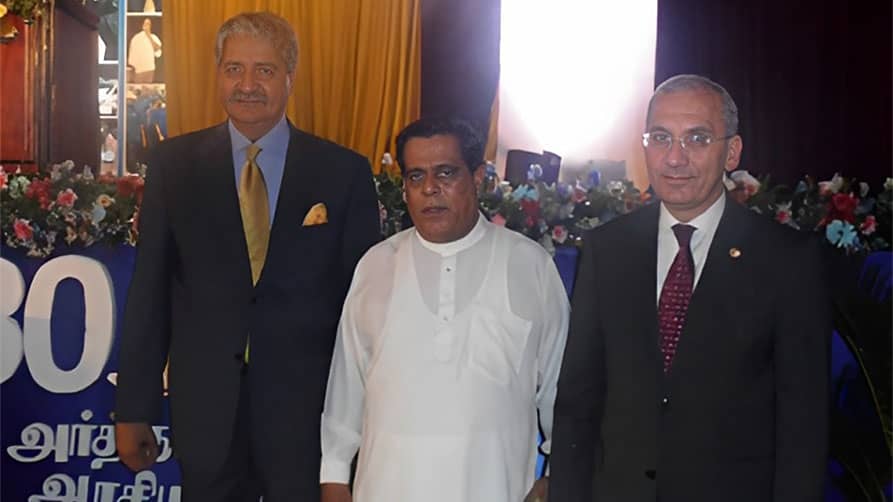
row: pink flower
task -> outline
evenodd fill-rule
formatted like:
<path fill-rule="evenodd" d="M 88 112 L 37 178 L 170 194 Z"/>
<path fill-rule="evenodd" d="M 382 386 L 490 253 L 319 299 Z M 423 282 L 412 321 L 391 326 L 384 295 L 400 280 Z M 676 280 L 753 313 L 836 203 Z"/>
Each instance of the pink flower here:
<path fill-rule="evenodd" d="M 60 206 L 69 208 L 73 207 L 74 203 L 78 198 L 76 194 L 69 188 L 64 191 L 60 191 L 57 196 L 56 203 Z"/>
<path fill-rule="evenodd" d="M 860 230 L 862 234 L 867 236 L 872 234 L 876 231 L 876 227 L 877 223 L 874 215 L 868 215 L 864 221 L 860 226 Z"/>
<path fill-rule="evenodd" d="M 0 190 L 5 189 L 7 188 L 8 182 L 8 176 L 5 171 L 0 171 Z"/>
<path fill-rule="evenodd" d="M 566 240 L 568 236 L 567 230 L 563 225 L 558 225 L 553 228 L 552 233 L 552 239 L 559 244 L 563 244 Z"/>
<path fill-rule="evenodd" d="M 16 219 L 13 226 L 16 237 L 23 242 L 27 242 L 33 240 L 33 230 L 30 224 L 29 220 L 20 219 Z"/>
<path fill-rule="evenodd" d="M 574 203 L 578 203 L 582 202 L 586 200 L 588 195 L 587 191 L 583 188 L 579 186 L 575 186 L 571 193 L 571 199 Z"/>
<path fill-rule="evenodd" d="M 496 225 L 504 227 L 506 223 L 506 219 L 500 214 L 497 214 L 492 217 L 491 222 Z"/>

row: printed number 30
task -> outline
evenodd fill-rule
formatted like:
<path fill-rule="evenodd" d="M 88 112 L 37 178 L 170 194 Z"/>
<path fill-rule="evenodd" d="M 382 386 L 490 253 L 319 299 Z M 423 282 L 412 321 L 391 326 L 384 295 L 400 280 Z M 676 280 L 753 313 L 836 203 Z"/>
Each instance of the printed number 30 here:
<path fill-rule="evenodd" d="M 0 297 L 0 382 L 5 382 L 15 373 L 23 357 L 35 382 L 47 391 L 55 393 L 74 393 L 83 390 L 99 378 L 111 352 L 114 330 L 114 298 L 112 282 L 105 267 L 96 260 L 84 256 L 67 255 L 50 260 L 39 268 L 32 281 L 25 305 L 23 329 L 11 317 L 25 299 L 25 287 L 22 275 L 14 264 L 5 259 L 0 259 L 0 282 L 3 286 Z M 76 367 L 70 370 L 61 370 L 53 359 L 50 320 L 56 287 L 63 279 L 71 278 L 80 282 L 84 290 L 85 322 L 83 351 Z"/>

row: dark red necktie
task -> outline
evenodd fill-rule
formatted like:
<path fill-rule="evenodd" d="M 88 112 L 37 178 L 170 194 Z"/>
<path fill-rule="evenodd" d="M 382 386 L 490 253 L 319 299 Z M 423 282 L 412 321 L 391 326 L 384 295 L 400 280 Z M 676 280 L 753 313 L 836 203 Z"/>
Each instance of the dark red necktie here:
<path fill-rule="evenodd" d="M 679 245 L 679 249 L 663 285 L 659 301 L 658 312 L 660 339 L 660 343 L 663 359 L 664 373 L 668 372 L 672 364 L 683 328 L 685 324 L 687 309 L 692 295 L 694 279 L 694 266 L 690 248 L 690 243 L 695 227 L 683 224 L 676 224 L 672 228 Z"/>

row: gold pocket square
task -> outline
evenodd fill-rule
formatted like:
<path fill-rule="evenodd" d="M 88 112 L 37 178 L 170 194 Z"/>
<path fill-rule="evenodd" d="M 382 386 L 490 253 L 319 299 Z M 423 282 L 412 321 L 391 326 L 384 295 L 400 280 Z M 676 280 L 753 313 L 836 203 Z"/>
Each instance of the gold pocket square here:
<path fill-rule="evenodd" d="M 324 224 L 328 222 L 327 215 L 327 209 L 324 203 L 317 203 L 310 208 L 303 221 L 303 226 L 310 226 Z"/>

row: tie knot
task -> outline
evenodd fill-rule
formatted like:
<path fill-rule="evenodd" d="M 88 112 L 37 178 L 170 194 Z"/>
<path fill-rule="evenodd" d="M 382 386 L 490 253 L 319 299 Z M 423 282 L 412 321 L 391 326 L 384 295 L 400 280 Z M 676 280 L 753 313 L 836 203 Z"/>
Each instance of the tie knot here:
<path fill-rule="evenodd" d="M 255 162 L 255 159 L 262 149 L 254 143 L 251 143 L 247 149 L 247 160 L 250 162 Z"/>
<path fill-rule="evenodd" d="M 693 226 L 684 224 L 677 224 L 673 225 L 672 229 L 675 235 L 680 248 L 688 248 L 690 244 L 691 239 L 693 232 L 697 229 Z"/>

